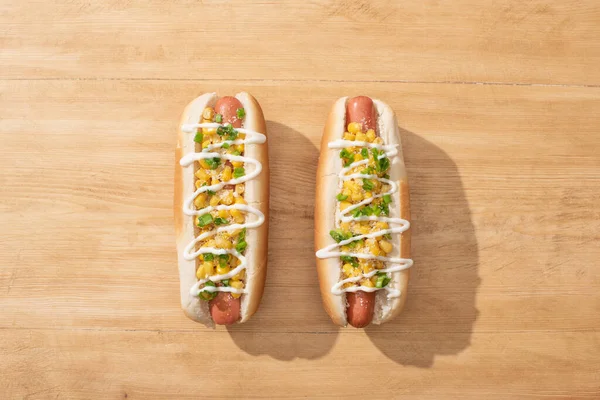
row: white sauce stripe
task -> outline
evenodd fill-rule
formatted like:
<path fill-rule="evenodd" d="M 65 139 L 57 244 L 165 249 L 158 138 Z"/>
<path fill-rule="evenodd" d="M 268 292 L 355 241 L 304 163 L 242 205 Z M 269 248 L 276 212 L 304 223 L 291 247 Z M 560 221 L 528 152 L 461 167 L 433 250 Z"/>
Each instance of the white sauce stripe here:
<path fill-rule="evenodd" d="M 362 216 L 356 217 L 347 214 L 365 205 L 372 203 L 375 199 L 394 194 L 398 189 L 397 183 L 373 174 L 356 173 L 345 175 L 354 168 L 370 163 L 368 157 L 366 159 L 354 162 L 340 171 L 339 175 L 340 187 L 342 187 L 344 181 L 355 179 L 362 179 L 377 180 L 390 186 L 390 191 L 376 195 L 348 207 L 343 212 L 339 208 L 339 201 L 337 207 L 341 222 L 362 221 L 376 221 L 385 222 L 399 226 L 353 237 L 328 246 L 316 252 L 316 256 L 321 259 L 345 256 L 383 261 L 392 264 L 389 267 L 364 274 L 339 281 L 331 288 L 331 292 L 336 295 L 340 295 L 345 292 L 354 292 L 358 291 L 371 292 L 383 289 L 374 287 L 358 286 L 342 287 L 347 283 L 354 283 L 366 278 L 370 278 L 379 272 L 388 274 L 409 268 L 414 264 L 411 259 L 377 256 L 365 253 L 354 253 L 335 251 L 341 247 L 358 240 L 374 238 L 387 234 L 399 234 L 409 229 L 410 225 L 409 221 L 399 218 L 392 218 L 384 216 Z M 398 152 L 396 145 L 384 145 L 366 142 L 338 139 L 328 144 L 329 149 L 339 149 L 357 147 L 382 150 L 383 154 L 378 155 L 377 160 L 387 157 L 391 158 L 396 156 Z M 382 288 L 387 290 L 389 298 L 397 297 L 401 294 L 399 290 L 386 287 Z"/>
<path fill-rule="evenodd" d="M 223 286 L 208 286 L 200 287 L 209 281 L 216 282 L 232 278 L 247 267 L 247 262 L 245 257 L 235 249 L 219 249 L 211 247 L 203 247 L 194 251 L 196 244 L 210 237 L 222 232 L 256 228 L 264 223 L 265 217 L 261 211 L 253 207 L 243 204 L 209 206 L 199 210 L 193 209 L 193 202 L 199 194 L 208 191 L 217 192 L 227 185 L 234 185 L 246 182 L 258 176 L 262 170 L 262 164 L 256 160 L 248 157 L 217 153 L 211 151 L 220 148 L 226 143 L 233 145 L 246 144 L 262 144 L 266 142 L 266 135 L 257 132 L 241 128 L 234 128 L 237 132 L 247 135 L 244 139 L 229 140 L 216 144 L 210 145 L 199 153 L 192 152 L 184 156 L 180 161 L 181 167 L 189 167 L 196 161 L 211 158 L 216 158 L 233 161 L 241 162 L 254 165 L 254 170 L 240 177 L 214 185 L 200 187 L 193 193 L 185 199 L 183 206 L 183 213 L 188 216 L 203 215 L 215 211 L 236 209 L 257 216 L 252 222 L 247 216 L 244 224 L 233 224 L 219 227 L 208 232 L 204 232 L 189 243 L 184 250 L 183 256 L 187 260 L 192 261 L 201 254 L 210 253 L 217 255 L 229 254 L 239 259 L 240 264 L 226 274 L 214 275 L 197 281 L 190 289 L 190 294 L 196 297 L 202 292 L 226 292 L 239 294 L 248 293 L 243 289 L 239 289 Z M 229 124 L 207 123 L 185 124 L 181 126 L 182 132 L 195 133 L 200 128 L 217 128 Z"/>

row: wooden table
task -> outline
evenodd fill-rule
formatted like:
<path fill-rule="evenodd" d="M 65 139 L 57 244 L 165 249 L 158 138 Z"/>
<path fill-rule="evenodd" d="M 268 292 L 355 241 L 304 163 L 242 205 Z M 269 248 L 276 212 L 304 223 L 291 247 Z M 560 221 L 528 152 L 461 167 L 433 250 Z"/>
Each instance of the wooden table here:
<path fill-rule="evenodd" d="M 3 0 L 0 15 L 0 398 L 179 399 L 244 397 L 297 398 L 507 399 L 600 398 L 600 8 L 597 0 L 565 1 L 558 0 L 318 1 L 102 1 Z M 260 100 L 266 114 L 271 154 L 271 231 L 268 280 L 260 311 L 248 324 L 211 331 L 188 320 L 180 310 L 172 206 L 175 131 L 186 102 L 206 90 L 227 94 L 248 90 Z M 321 130 L 331 103 L 340 96 L 361 94 L 385 99 L 399 115 L 412 193 L 414 266 L 406 311 L 392 323 L 363 330 L 335 328 L 321 307 L 312 252 L 314 179 Z"/>

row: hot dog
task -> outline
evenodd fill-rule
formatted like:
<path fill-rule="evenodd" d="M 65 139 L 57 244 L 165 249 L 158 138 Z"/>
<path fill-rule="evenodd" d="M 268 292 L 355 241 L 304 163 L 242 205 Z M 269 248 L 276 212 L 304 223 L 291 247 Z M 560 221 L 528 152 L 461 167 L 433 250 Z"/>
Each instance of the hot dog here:
<path fill-rule="evenodd" d="M 413 263 L 410 258 L 410 223 L 408 186 L 401 145 L 401 139 L 394 112 L 384 103 L 365 96 L 352 98 L 341 98 L 333 106 L 323 134 L 317 176 L 315 211 L 315 241 L 319 279 L 324 306 L 334 323 L 343 326 L 349 324 L 358 328 L 389 321 L 401 311 L 406 300 L 409 269 Z"/>
<path fill-rule="evenodd" d="M 247 321 L 256 311 L 263 293 L 266 270 L 268 231 L 269 177 L 265 122 L 261 108 L 254 98 L 246 93 L 218 98 L 215 93 L 207 93 L 193 100 L 184 111 L 176 149 L 175 198 L 174 206 L 182 308 L 189 318 L 207 325 L 228 325 Z"/>

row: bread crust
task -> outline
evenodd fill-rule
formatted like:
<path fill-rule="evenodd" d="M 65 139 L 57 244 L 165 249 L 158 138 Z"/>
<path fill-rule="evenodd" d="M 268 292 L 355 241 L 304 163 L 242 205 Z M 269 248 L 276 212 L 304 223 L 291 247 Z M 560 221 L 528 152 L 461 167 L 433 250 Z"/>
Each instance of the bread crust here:
<path fill-rule="evenodd" d="M 190 288 L 197 282 L 196 273 L 197 260 L 188 261 L 183 256 L 183 250 L 195 236 L 194 218 L 182 213 L 184 199 L 195 191 L 194 182 L 194 167 L 182 168 L 179 163 L 180 159 L 187 154 L 196 150 L 193 133 L 182 132 L 181 125 L 199 123 L 202 111 L 206 106 L 214 106 L 219 97 L 214 93 L 206 93 L 191 101 L 183 112 L 178 131 L 178 137 L 175 154 L 174 213 L 180 283 L 180 293 L 182 309 L 187 317 L 208 326 L 214 326 L 208 307 L 208 303 L 190 295 Z M 245 156 L 258 160 L 262 165 L 262 171 L 257 177 L 245 183 L 244 197 L 249 205 L 261 211 L 265 216 L 265 222 L 257 228 L 247 230 L 246 239 L 248 245 L 245 255 L 247 259 L 246 280 L 246 288 L 248 292 L 241 296 L 241 317 L 239 323 L 247 321 L 257 310 L 263 293 L 266 276 L 269 211 L 269 170 L 267 142 L 257 145 L 246 145 Z M 244 91 L 234 95 L 242 104 L 246 112 L 243 128 L 265 134 L 267 138 L 266 125 L 261 107 L 254 97 Z M 252 172 L 252 166 L 248 164 L 248 173 Z"/>
<path fill-rule="evenodd" d="M 337 150 L 327 148 L 329 142 L 342 138 L 346 125 L 345 117 L 347 97 L 342 97 L 335 102 L 330 112 L 322 137 L 316 183 L 315 220 L 315 251 L 334 243 L 328 232 L 337 228 L 335 212 L 336 208 L 336 196 L 340 186 L 338 175 L 343 166 Z M 410 210 L 409 189 L 401 144 L 401 138 L 395 114 L 388 105 L 378 99 L 372 99 L 376 109 L 378 132 L 387 145 L 398 144 L 398 154 L 391 159 L 390 179 L 398 184 L 399 189 L 393 196 L 393 205 L 390 209 L 390 217 L 398 217 L 410 221 Z M 341 263 L 338 257 L 322 259 L 317 258 L 317 269 L 324 308 L 334 323 L 341 326 L 347 326 L 346 310 L 347 303 L 345 294 L 337 295 L 331 294 L 331 287 L 341 279 Z M 400 313 L 406 301 L 409 269 L 391 273 L 390 287 L 401 291 L 400 297 L 388 299 L 385 290 L 377 291 L 373 324 L 380 324 L 388 321 Z M 400 235 L 393 235 L 392 241 L 394 248 L 389 257 L 410 258 L 410 228 Z"/>

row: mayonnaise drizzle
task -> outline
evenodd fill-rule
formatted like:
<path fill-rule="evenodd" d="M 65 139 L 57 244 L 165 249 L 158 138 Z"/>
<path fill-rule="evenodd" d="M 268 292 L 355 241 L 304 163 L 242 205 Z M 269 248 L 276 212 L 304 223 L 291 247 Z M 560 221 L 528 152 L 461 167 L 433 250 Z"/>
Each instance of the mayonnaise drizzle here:
<path fill-rule="evenodd" d="M 235 209 L 257 216 L 253 221 L 248 221 L 248 216 L 243 224 L 233 224 L 219 227 L 208 232 L 204 232 L 189 243 L 184 250 L 183 257 L 187 260 L 192 261 L 201 254 L 210 253 L 217 255 L 229 254 L 239 259 L 241 263 L 227 274 L 214 275 L 196 282 L 190 289 L 190 294 L 196 298 L 201 292 L 226 292 L 239 294 L 246 293 L 246 290 L 222 286 L 206 286 L 200 289 L 200 287 L 209 281 L 216 282 L 232 278 L 247 267 L 247 262 L 245 257 L 235 249 L 221 249 L 209 247 L 202 247 L 198 250 L 194 250 L 197 243 L 221 232 L 232 231 L 247 228 L 255 228 L 263 224 L 266 218 L 261 211 L 253 207 L 243 204 L 209 206 L 199 210 L 193 208 L 194 199 L 200 194 L 209 190 L 215 192 L 222 189 L 226 185 L 234 185 L 246 182 L 258 176 L 262 170 L 262 164 L 258 161 L 249 157 L 218 153 L 212 150 L 220 148 L 226 143 L 230 145 L 249 144 L 262 144 L 266 142 L 266 135 L 254 131 L 242 128 L 235 128 L 236 132 L 247 135 L 244 139 L 228 140 L 208 146 L 199 153 L 193 152 L 188 154 L 181 158 L 180 163 L 181 167 L 188 167 L 196 161 L 209 158 L 218 158 L 226 160 L 241 162 L 254 165 L 254 170 L 241 177 L 217 184 L 208 186 L 202 186 L 184 200 L 183 211 L 187 216 L 203 215 L 215 210 L 228 210 Z M 198 123 L 196 124 L 184 124 L 181 128 L 183 132 L 193 133 L 199 128 L 216 128 L 229 124 L 209 123 Z"/>
<path fill-rule="evenodd" d="M 373 276 L 378 273 L 384 273 L 388 274 L 410 268 L 413 264 L 413 260 L 396 257 L 375 256 L 367 253 L 358 253 L 335 251 L 335 250 L 354 241 L 378 237 L 387 234 L 399 234 L 409 229 L 410 225 L 409 221 L 399 218 L 393 218 L 382 216 L 366 216 L 354 217 L 348 214 L 358 208 L 386 195 L 393 195 L 398 189 L 398 184 L 388 179 L 378 177 L 378 175 L 357 173 L 346 175 L 352 169 L 369 163 L 369 158 L 354 162 L 340 171 L 339 175 L 340 187 L 346 180 L 357 179 L 374 179 L 391 186 L 388 192 L 375 195 L 349 207 L 342 211 L 339 208 L 339 201 L 337 207 L 340 222 L 361 221 L 380 221 L 399 226 L 353 237 L 328 246 L 317 251 L 316 256 L 321 259 L 345 256 L 383 261 L 391 265 L 387 268 L 374 270 L 365 274 L 341 280 L 331 287 L 331 292 L 336 295 L 340 295 L 345 292 L 354 292 L 358 291 L 373 292 L 383 288 L 360 286 L 351 286 L 347 288 L 342 287 L 347 283 L 353 283 Z M 383 150 L 384 154 L 378 155 L 378 160 L 387 157 L 392 158 L 398 154 L 397 145 L 384 145 L 360 141 L 354 141 L 339 139 L 328 144 L 329 149 L 342 149 L 348 147 L 360 147 Z M 400 291 L 386 286 L 389 298 L 400 296 Z"/>

